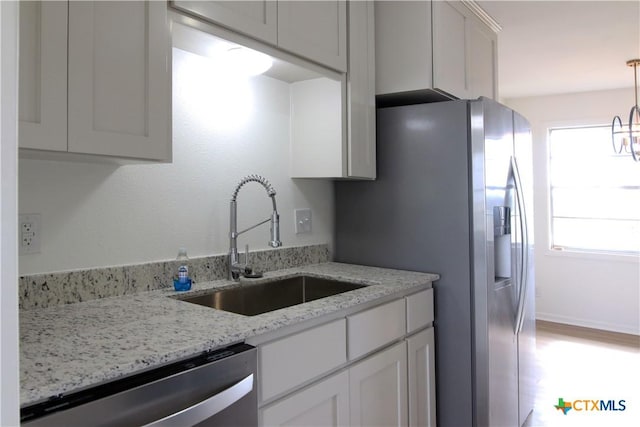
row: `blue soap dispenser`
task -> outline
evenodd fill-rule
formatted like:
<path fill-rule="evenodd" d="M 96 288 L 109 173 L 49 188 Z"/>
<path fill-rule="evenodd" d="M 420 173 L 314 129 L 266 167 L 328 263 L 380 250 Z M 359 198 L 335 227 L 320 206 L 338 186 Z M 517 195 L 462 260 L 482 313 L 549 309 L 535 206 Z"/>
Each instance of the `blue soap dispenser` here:
<path fill-rule="evenodd" d="M 187 291 L 191 289 L 192 281 L 189 275 L 188 263 L 189 257 L 188 259 L 186 248 L 180 248 L 178 253 L 177 260 L 179 264 L 177 275 L 174 279 L 174 289 L 177 291 Z"/>

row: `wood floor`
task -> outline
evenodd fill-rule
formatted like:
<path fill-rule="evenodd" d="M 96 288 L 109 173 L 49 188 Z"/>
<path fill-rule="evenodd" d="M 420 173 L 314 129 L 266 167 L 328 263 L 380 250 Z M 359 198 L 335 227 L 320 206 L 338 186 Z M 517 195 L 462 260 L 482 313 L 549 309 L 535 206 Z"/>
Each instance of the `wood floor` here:
<path fill-rule="evenodd" d="M 596 426 L 601 427 L 640 426 L 640 336 L 630 335 L 564 325 L 537 320 L 537 335 L 538 385 L 534 410 L 526 426 L 533 427 Z M 565 403 L 581 400 L 594 401 L 598 400 L 615 401 L 615 409 L 623 409 L 619 401 L 624 400 L 625 410 L 593 410 L 594 405 L 599 406 L 596 402 L 579 402 L 576 408 L 568 410 L 566 415 L 555 407 L 561 397 Z"/>

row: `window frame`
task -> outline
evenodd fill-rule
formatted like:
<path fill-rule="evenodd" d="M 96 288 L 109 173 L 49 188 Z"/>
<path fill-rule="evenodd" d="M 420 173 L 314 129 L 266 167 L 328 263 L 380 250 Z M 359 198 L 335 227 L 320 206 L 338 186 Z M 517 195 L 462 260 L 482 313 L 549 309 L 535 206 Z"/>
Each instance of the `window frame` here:
<path fill-rule="evenodd" d="M 562 187 L 553 187 L 551 180 L 551 161 L 552 157 L 551 146 L 551 135 L 554 130 L 594 128 L 608 128 L 611 124 L 603 124 L 603 120 L 593 119 L 588 120 L 574 120 L 568 121 L 548 122 L 544 124 L 546 132 L 544 160 L 544 164 L 545 170 L 540 172 L 544 174 L 545 184 L 546 201 L 547 205 L 545 214 L 546 228 L 546 242 L 545 249 L 546 255 L 564 257 L 589 259 L 607 261 L 615 261 L 640 263 L 640 250 L 636 251 L 617 250 L 603 250 L 587 248 L 573 247 L 554 247 L 554 232 L 553 189 Z"/>

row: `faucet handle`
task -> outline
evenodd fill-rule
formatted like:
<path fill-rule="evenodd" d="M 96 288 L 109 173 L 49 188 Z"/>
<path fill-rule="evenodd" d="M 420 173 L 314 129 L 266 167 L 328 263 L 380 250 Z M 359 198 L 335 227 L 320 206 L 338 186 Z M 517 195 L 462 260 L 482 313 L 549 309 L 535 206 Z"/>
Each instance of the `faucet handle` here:
<path fill-rule="evenodd" d="M 248 278 L 258 278 L 263 277 L 263 276 L 262 272 L 254 271 L 252 266 L 249 263 L 249 246 L 247 243 L 245 246 L 245 259 L 244 268 L 241 274 L 245 277 Z"/>

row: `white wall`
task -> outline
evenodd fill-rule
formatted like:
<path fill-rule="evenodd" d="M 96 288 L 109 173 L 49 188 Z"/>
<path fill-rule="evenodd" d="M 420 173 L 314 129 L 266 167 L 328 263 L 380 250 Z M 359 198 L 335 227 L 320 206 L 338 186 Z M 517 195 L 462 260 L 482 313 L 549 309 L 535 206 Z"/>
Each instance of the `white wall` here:
<path fill-rule="evenodd" d="M 333 186 L 329 180 L 293 180 L 289 178 L 289 126 L 290 108 L 288 84 L 266 77 L 234 82 L 222 78 L 200 57 L 174 48 L 173 87 L 173 163 L 116 166 L 107 164 L 20 159 L 19 206 L 21 213 L 40 213 L 42 217 L 42 249 L 40 254 L 20 256 L 20 274 L 26 274 L 174 259 L 180 246 L 186 247 L 190 256 L 221 254 L 228 252 L 229 202 L 233 189 L 243 176 L 254 173 L 264 175 L 275 186 L 281 225 L 281 239 L 285 247 L 332 242 L 333 222 Z M 261 185 L 250 183 L 238 195 L 239 216 L 238 227 L 242 229 L 268 217 L 271 211 L 271 202 Z M 269 228 L 266 224 L 239 237 L 240 250 L 248 242 L 253 249 L 268 249 Z M 305 235 L 294 235 L 293 209 L 304 207 L 312 208 L 313 233 Z"/>
<path fill-rule="evenodd" d="M 0 110 L 0 174 L 1 178 L 0 197 L 0 287 L 1 295 L 0 306 L 0 426 L 17 426 L 19 421 L 18 316 L 17 269 L 17 114 L 17 37 L 18 8 L 16 2 L 0 2 L 0 97 L 1 101 Z"/>
<path fill-rule="evenodd" d="M 504 100 L 507 104 L 527 117 L 531 123 L 534 143 L 534 216 L 536 251 L 537 318 L 557 322 L 640 335 L 640 263 L 638 257 L 551 252 L 550 248 L 548 215 L 549 209 L 549 195 L 546 175 L 548 154 L 546 137 L 548 128 L 565 125 L 610 124 L 614 114 L 627 118 L 633 102 L 633 88 L 607 91 Z M 640 180 L 640 164 L 638 171 Z"/>

